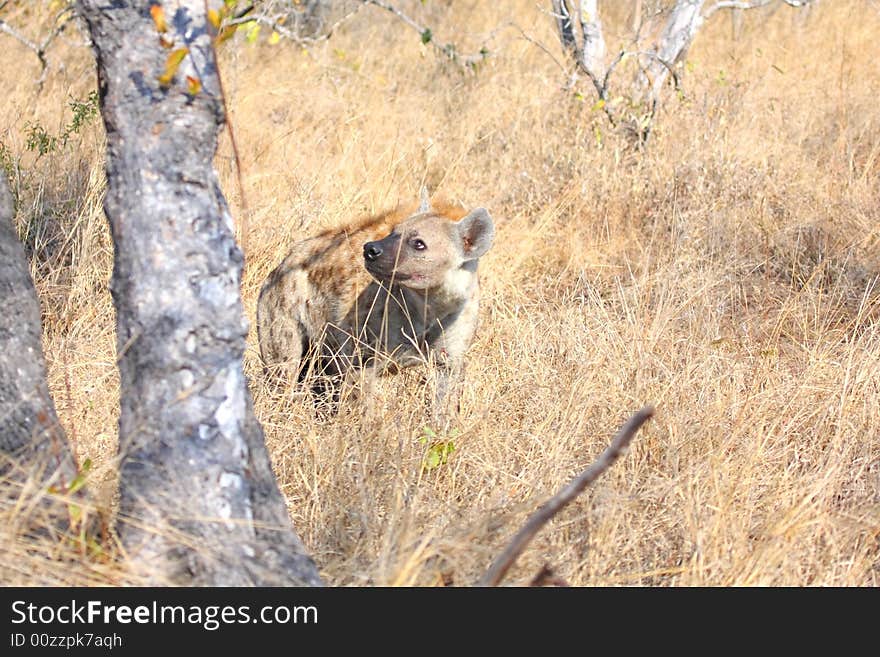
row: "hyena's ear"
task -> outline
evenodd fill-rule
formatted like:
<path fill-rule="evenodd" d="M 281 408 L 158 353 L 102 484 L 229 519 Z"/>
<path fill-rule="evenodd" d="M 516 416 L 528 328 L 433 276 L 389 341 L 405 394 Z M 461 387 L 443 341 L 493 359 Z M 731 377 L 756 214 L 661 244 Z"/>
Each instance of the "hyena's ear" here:
<path fill-rule="evenodd" d="M 472 260 L 480 257 L 487 252 L 493 243 L 494 235 L 494 222 L 485 208 L 477 208 L 461 219 L 458 223 L 458 228 L 462 241 L 465 260 Z"/>
<path fill-rule="evenodd" d="M 418 213 L 426 213 L 430 211 L 430 205 L 428 191 L 426 186 L 422 185 L 420 189 L 420 203 Z"/>

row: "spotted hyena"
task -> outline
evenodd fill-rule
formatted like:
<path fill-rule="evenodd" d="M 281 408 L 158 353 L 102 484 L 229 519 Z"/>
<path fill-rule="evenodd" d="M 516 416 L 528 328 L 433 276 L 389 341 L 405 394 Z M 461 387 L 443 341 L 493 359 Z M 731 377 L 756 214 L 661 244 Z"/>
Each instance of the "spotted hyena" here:
<path fill-rule="evenodd" d="M 445 203 L 432 208 L 423 189 L 421 205 L 416 209 L 391 211 L 300 241 L 263 283 L 258 302 L 257 321 L 260 349 L 265 367 L 289 379 L 312 377 L 314 391 L 337 394 L 339 381 L 354 370 L 370 367 L 384 374 L 417 364 L 434 361 L 438 370 L 437 401 L 450 401 L 453 395 L 446 396 L 451 383 L 459 378 L 463 357 L 472 340 L 477 326 L 479 297 L 478 260 L 490 248 L 494 237 L 494 223 L 484 207 L 468 212 Z"/>

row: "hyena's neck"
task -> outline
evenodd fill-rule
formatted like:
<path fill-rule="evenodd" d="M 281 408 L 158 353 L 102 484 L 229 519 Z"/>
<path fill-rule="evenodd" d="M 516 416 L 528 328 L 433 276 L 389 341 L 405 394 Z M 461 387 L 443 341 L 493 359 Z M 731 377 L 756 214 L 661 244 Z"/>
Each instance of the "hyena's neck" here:
<path fill-rule="evenodd" d="M 452 270 L 445 275 L 443 284 L 426 290 L 415 290 L 400 287 L 400 293 L 409 311 L 413 316 L 417 316 L 426 327 L 439 320 L 459 312 L 461 308 L 473 298 L 476 293 L 477 285 L 476 262 L 471 260 L 460 268 Z"/>

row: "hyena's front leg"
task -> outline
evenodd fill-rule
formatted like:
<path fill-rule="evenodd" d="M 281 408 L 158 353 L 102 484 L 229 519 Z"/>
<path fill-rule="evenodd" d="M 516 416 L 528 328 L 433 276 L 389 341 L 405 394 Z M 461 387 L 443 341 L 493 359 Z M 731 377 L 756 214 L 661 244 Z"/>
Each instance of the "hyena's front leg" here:
<path fill-rule="evenodd" d="M 327 327 L 323 351 L 321 377 L 322 387 L 317 397 L 329 407 L 332 413 L 337 412 L 339 403 L 344 399 L 350 400 L 363 399 L 371 401 L 370 391 L 374 388 L 375 380 L 384 370 L 383 363 L 387 360 L 364 338 L 365 334 L 355 335 L 352 330 L 331 325 Z"/>
<path fill-rule="evenodd" d="M 475 305 L 466 309 L 445 327 L 440 330 L 439 334 L 431 345 L 431 355 L 435 364 L 436 378 L 433 419 L 446 427 L 460 412 L 460 402 L 464 381 L 465 362 L 464 355 L 472 340 L 476 329 L 477 310 Z"/>
<path fill-rule="evenodd" d="M 356 352 L 350 332 L 338 326 L 329 324 L 325 328 L 320 338 L 312 349 L 308 369 L 303 372 L 303 379 L 307 381 L 311 390 L 316 410 L 334 415 L 337 411 L 343 390 L 352 379 L 354 367 L 354 357 Z"/>
<path fill-rule="evenodd" d="M 460 402 L 463 385 L 464 363 L 460 361 L 449 363 L 436 362 L 436 378 L 433 411 L 434 421 L 444 429 L 448 428 L 448 424 L 460 413 Z"/>

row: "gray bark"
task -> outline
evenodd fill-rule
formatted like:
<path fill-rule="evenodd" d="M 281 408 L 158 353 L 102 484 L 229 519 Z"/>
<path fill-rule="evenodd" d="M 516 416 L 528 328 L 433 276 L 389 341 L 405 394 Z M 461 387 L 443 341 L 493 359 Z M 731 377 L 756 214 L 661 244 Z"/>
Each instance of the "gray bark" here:
<path fill-rule="evenodd" d="M 689 47 L 703 22 L 701 13 L 705 0 L 678 0 L 672 10 L 661 35 L 655 51 L 656 57 L 649 62 L 647 68 L 651 83 L 651 100 L 656 102 L 671 70 L 686 54 Z"/>
<path fill-rule="evenodd" d="M 551 0 L 551 3 L 561 43 L 566 51 L 577 61 L 579 59 L 578 52 L 578 43 L 575 35 L 574 20 L 568 4 L 567 0 Z"/>
<path fill-rule="evenodd" d="M 582 51 L 582 59 L 585 69 L 589 72 L 590 76 L 598 80 L 605 74 L 605 58 L 606 50 L 602 26 L 598 13 L 597 0 L 581 0 L 578 10 L 583 38 Z"/>
<path fill-rule="evenodd" d="M 116 251 L 111 286 L 117 314 L 117 336 L 121 389 L 119 430 L 120 450 L 120 537 L 137 567 L 155 584 L 178 583 L 201 585 L 320 585 L 318 572 L 292 527 L 272 471 L 261 428 L 254 415 L 242 365 L 247 329 L 239 291 L 243 257 L 234 240 L 231 218 L 212 165 L 219 130 L 224 121 L 222 94 L 202 0 L 163 2 L 169 29 L 164 39 L 190 51 L 170 85 L 159 85 L 169 51 L 162 48 L 146 2 L 131 0 L 79 0 L 97 58 L 101 109 L 107 133 L 107 192 L 104 205 Z M 185 76 L 200 78 L 203 90 L 190 97 Z"/>
<path fill-rule="evenodd" d="M 13 201 L 4 175 L 0 172 L 0 298 L 3 308 L 0 318 L 0 474 L 20 482 L 36 476 L 43 485 L 55 485 L 63 489 L 75 473 L 74 461 L 63 430 L 59 424 L 53 402 L 48 390 L 42 349 L 40 308 L 24 251 L 13 226 Z"/>
<path fill-rule="evenodd" d="M 579 68 L 589 76 L 601 95 L 603 78 L 605 73 L 605 65 L 604 61 L 606 52 L 602 26 L 599 16 L 596 0 L 553 0 L 551 2 L 559 36 L 563 46 L 575 60 Z M 579 30 L 574 26 L 576 17 Z"/>

